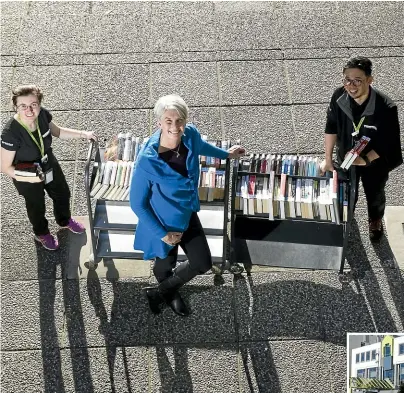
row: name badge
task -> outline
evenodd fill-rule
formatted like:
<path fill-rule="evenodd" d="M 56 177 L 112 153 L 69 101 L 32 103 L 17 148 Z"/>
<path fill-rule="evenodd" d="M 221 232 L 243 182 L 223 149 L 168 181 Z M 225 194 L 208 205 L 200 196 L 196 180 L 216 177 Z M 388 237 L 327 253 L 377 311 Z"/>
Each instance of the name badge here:
<path fill-rule="evenodd" d="M 44 173 L 44 183 L 47 184 L 48 184 L 53 181 L 53 171 L 54 170 L 50 169 Z"/>

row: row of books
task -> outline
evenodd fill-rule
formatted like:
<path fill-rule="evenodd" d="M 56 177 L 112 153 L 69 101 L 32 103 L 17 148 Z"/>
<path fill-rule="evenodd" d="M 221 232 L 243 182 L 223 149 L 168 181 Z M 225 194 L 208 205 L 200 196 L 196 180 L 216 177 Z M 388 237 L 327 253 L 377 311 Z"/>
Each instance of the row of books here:
<path fill-rule="evenodd" d="M 129 132 L 125 134 L 123 133 L 119 133 L 116 141 L 112 142 L 117 144 L 116 155 L 117 156 L 113 158 L 116 160 L 130 161 L 135 162 L 138 154 L 142 145 L 150 138 L 148 137 L 144 137 L 142 142 L 140 137 L 135 137 Z"/>
<path fill-rule="evenodd" d="M 120 160 L 118 161 L 108 161 L 101 163 L 97 171 L 90 194 L 91 197 L 97 199 L 122 200 L 129 200 L 129 185 L 134 165 L 133 161 L 126 161 Z"/>
<path fill-rule="evenodd" d="M 226 161 L 224 158 L 224 160 L 217 158 L 204 156 L 200 156 L 200 163 L 202 167 L 215 167 L 216 169 L 220 169 L 224 170 L 226 165 Z M 228 150 L 231 145 L 231 141 L 209 140 L 208 141 L 208 137 L 206 135 L 202 135 L 202 139 L 206 141 L 214 146 L 221 148 L 225 150 Z"/>
<path fill-rule="evenodd" d="M 268 174 L 272 172 L 276 174 L 283 174 L 299 176 L 310 176 L 315 177 L 320 176 L 320 160 L 315 157 L 305 156 L 265 154 L 251 154 L 248 158 L 244 158 L 239 161 L 238 171 Z"/>
<path fill-rule="evenodd" d="M 200 200 L 209 202 L 218 201 L 224 201 L 225 193 L 225 177 L 226 159 L 214 158 L 215 157 L 200 156 L 200 167 L 199 186 L 198 191 Z M 203 139 L 214 146 L 227 150 L 231 147 L 231 141 L 209 140 L 206 135 L 202 135 Z"/>
<path fill-rule="evenodd" d="M 269 220 L 295 218 L 329 221 L 339 224 L 342 220 L 346 223 L 348 216 L 348 190 L 346 181 L 338 181 L 337 171 L 333 171 L 333 177 L 320 180 L 288 177 L 286 174 L 276 175 L 273 170 L 269 177 L 260 177 L 252 174 L 248 175 L 238 175 L 236 185 L 235 210 L 241 211 L 245 215 L 267 214 Z"/>

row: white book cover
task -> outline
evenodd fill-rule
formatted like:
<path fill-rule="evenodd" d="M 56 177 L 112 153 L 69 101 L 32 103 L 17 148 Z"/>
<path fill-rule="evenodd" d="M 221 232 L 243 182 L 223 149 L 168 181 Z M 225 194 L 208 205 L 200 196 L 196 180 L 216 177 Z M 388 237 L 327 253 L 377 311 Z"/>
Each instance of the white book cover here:
<path fill-rule="evenodd" d="M 268 188 L 268 208 L 269 220 L 274 220 L 274 195 L 275 177 L 275 173 L 276 172 L 272 171 L 270 172 L 270 176 Z"/>
<path fill-rule="evenodd" d="M 296 188 L 295 199 L 296 215 L 297 217 L 301 217 L 302 216 L 301 205 L 301 195 L 302 191 L 301 186 L 301 179 L 296 179 Z"/>

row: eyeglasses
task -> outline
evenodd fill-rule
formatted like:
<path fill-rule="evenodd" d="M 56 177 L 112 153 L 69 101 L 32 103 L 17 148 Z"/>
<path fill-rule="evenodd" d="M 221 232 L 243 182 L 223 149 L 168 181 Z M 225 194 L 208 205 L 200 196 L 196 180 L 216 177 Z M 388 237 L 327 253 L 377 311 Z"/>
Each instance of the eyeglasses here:
<path fill-rule="evenodd" d="M 345 79 L 342 79 L 342 84 L 345 86 L 351 85 L 351 84 L 356 87 L 360 86 L 363 82 L 363 80 L 358 79 L 354 79 L 352 80 L 347 78 L 343 78 Z"/>
<path fill-rule="evenodd" d="M 17 105 L 17 109 L 23 111 L 28 111 L 26 110 L 31 109 L 32 111 L 40 107 L 39 103 L 33 103 L 29 105 L 21 104 L 18 107 Z"/>

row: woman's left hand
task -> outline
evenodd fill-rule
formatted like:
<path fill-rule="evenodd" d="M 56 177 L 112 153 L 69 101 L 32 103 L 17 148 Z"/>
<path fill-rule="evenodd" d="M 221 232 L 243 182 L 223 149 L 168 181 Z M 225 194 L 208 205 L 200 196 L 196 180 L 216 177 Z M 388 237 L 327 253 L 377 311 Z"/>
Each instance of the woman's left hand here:
<path fill-rule="evenodd" d="M 239 145 L 235 145 L 228 149 L 229 155 L 228 159 L 229 158 L 234 159 L 236 158 L 239 158 L 245 155 L 245 148 Z"/>
<path fill-rule="evenodd" d="M 81 133 L 82 137 L 86 138 L 88 140 L 97 141 L 97 137 L 95 133 L 92 131 L 82 131 Z"/>

